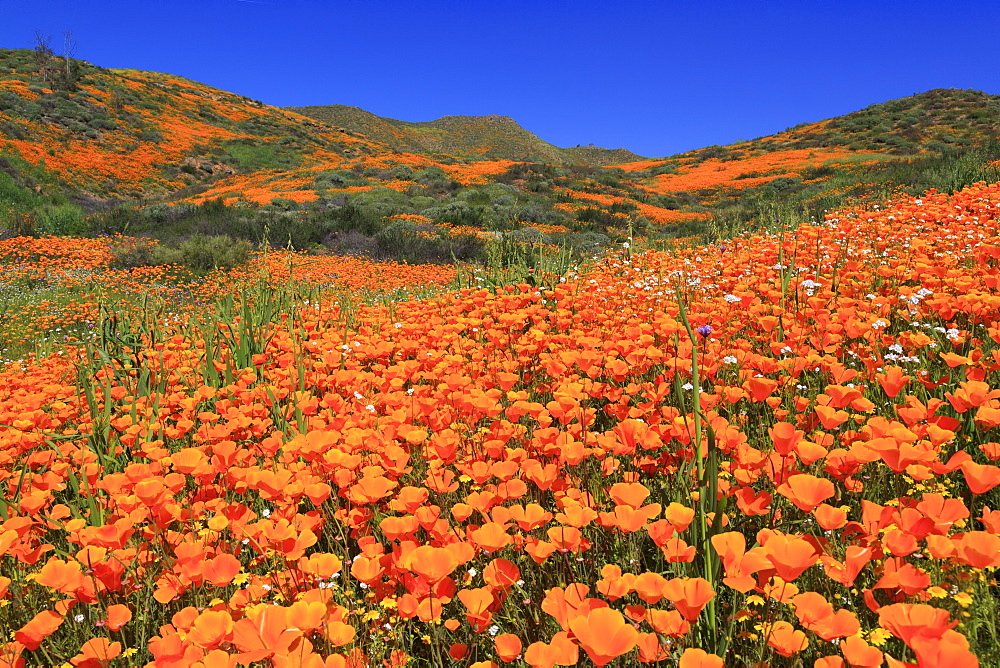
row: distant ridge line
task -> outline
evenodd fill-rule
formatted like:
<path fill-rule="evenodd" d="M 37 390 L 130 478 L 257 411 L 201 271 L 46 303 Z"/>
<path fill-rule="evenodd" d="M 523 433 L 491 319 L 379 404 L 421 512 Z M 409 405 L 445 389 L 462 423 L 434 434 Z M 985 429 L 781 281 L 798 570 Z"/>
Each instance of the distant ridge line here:
<path fill-rule="evenodd" d="M 501 115 L 469 116 L 465 115 L 446 115 L 432 121 L 416 122 L 382 117 L 355 106 L 335 104 L 284 108 L 329 125 L 362 135 L 394 150 L 419 153 L 442 153 L 459 156 L 574 165 L 604 166 L 646 159 L 624 148 L 610 149 L 593 146 L 583 146 L 563 148 L 552 145 L 519 125 L 512 117 Z"/>

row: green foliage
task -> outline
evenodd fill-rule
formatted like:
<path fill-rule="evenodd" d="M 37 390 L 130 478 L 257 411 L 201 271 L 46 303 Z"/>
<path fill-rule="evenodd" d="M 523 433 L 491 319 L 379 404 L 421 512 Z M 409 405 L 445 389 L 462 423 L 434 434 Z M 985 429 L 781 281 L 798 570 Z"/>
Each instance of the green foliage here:
<path fill-rule="evenodd" d="M 681 208 L 681 203 L 675 195 L 664 194 L 650 195 L 646 200 L 645 203 L 656 207 L 671 210 L 675 210 Z"/>
<path fill-rule="evenodd" d="M 148 237 L 118 237 L 113 240 L 110 247 L 113 258 L 112 265 L 118 268 L 131 268 L 144 266 L 175 265 L 183 266 L 198 272 L 206 272 L 217 268 L 228 269 L 241 265 L 248 261 L 253 246 L 245 240 L 234 239 L 227 235 L 207 235 L 197 233 L 170 244 L 160 243 L 156 240 Z"/>
<path fill-rule="evenodd" d="M 10 174 L 0 168 L 0 207 L 22 211 L 40 206 L 46 201 L 34 192 L 18 184 Z M 0 213 L 4 210 L 0 208 Z"/>
<path fill-rule="evenodd" d="M 142 210 L 135 210 L 128 206 L 120 205 L 92 215 L 86 219 L 87 233 L 92 236 L 109 235 L 121 235 L 133 233 L 133 223 L 142 216 Z"/>
<path fill-rule="evenodd" d="M 399 180 L 414 180 L 414 171 L 410 166 L 403 164 L 394 165 L 390 171 L 392 178 Z"/>
<path fill-rule="evenodd" d="M 201 205 L 183 204 L 173 205 L 158 204 L 136 209 L 123 205 L 87 218 L 87 233 L 94 235 L 106 235 L 125 234 L 152 238 L 169 245 L 176 245 L 191 235 L 225 236 L 246 241 L 255 246 L 272 243 L 286 248 L 291 242 L 292 247 L 301 249 L 320 242 L 329 230 L 319 221 L 313 220 L 298 211 L 281 211 L 278 207 L 246 208 L 225 205 L 221 200 L 210 200 Z"/>
<path fill-rule="evenodd" d="M 543 240 L 547 243 L 565 248 L 569 251 L 576 260 L 581 261 L 603 255 L 611 244 L 613 240 L 607 235 L 592 231 L 590 232 L 550 234 L 544 236 Z"/>
<path fill-rule="evenodd" d="M 298 208 L 298 204 L 293 200 L 286 198 L 276 197 L 271 199 L 270 205 L 282 211 L 292 211 Z"/>
<path fill-rule="evenodd" d="M 331 189 L 339 189 L 370 184 L 368 179 L 356 173 L 349 170 L 333 170 L 322 172 L 316 176 L 315 184 L 316 190 Z"/>
<path fill-rule="evenodd" d="M 471 206 L 465 201 L 455 200 L 441 206 L 426 210 L 425 214 L 438 222 L 458 226 L 467 226 L 480 227 L 485 222 L 483 216 L 483 207 L 479 206 L 475 207 Z"/>
<path fill-rule="evenodd" d="M 804 188 L 801 178 L 795 177 L 778 177 L 767 182 L 762 188 L 776 195 L 786 196 L 792 193 L 800 191 Z"/>
<path fill-rule="evenodd" d="M 439 167 L 435 166 L 431 166 L 413 173 L 412 179 L 418 183 L 432 190 L 451 190 L 455 189 L 452 179 Z"/>
<path fill-rule="evenodd" d="M 197 271 L 209 271 L 215 269 L 228 269 L 244 264 L 250 257 L 251 245 L 247 242 L 234 239 L 226 235 L 211 236 L 200 234 L 196 234 L 184 240 L 177 247 L 165 246 L 157 246 L 152 250 L 150 263 L 155 265 L 174 264 L 182 265 Z"/>
<path fill-rule="evenodd" d="M 70 235 L 86 233 L 87 227 L 84 222 L 82 209 L 77 205 L 68 203 L 62 195 L 51 196 L 43 193 L 40 180 L 45 175 L 41 170 L 14 156 L 0 155 L 0 228 L 15 236 L 58 235 Z"/>
<path fill-rule="evenodd" d="M 223 142 L 224 151 L 223 162 L 237 167 L 243 172 L 248 172 L 291 167 L 297 162 L 293 153 L 282 147 L 262 140 L 239 139 Z"/>
<path fill-rule="evenodd" d="M 72 204 L 52 204 L 40 207 L 37 211 L 39 219 L 38 232 L 44 235 L 67 236 L 76 236 L 84 234 L 88 229 L 82 210 L 79 206 Z"/>
<path fill-rule="evenodd" d="M 482 259 L 485 243 L 478 237 L 471 235 L 450 236 L 421 234 L 419 227 L 410 221 L 399 221 L 380 230 L 374 237 L 377 247 L 376 253 L 378 257 L 415 264 L 424 263 L 450 263 L 456 260 L 469 262 Z"/>
<path fill-rule="evenodd" d="M 580 209 L 576 213 L 575 219 L 581 223 L 589 224 L 589 226 L 594 227 L 598 226 L 605 227 L 615 225 L 618 221 L 610 213 L 599 207 L 595 206 L 591 206 Z"/>
<path fill-rule="evenodd" d="M 116 268 L 123 269 L 153 265 L 153 253 L 157 245 L 155 240 L 142 237 L 121 237 L 116 239 L 110 245 L 110 249 L 113 259 L 111 265 Z"/>
<path fill-rule="evenodd" d="M 966 186 L 981 181 L 1000 181 L 1000 170 L 988 164 L 1000 159 L 1000 142 L 995 140 L 987 144 L 965 149 L 944 149 L 940 155 L 930 155 L 898 163 L 888 163 L 881 165 L 874 175 L 887 184 L 898 185 L 911 195 L 918 195 L 931 188 L 944 192 L 953 192 Z"/>

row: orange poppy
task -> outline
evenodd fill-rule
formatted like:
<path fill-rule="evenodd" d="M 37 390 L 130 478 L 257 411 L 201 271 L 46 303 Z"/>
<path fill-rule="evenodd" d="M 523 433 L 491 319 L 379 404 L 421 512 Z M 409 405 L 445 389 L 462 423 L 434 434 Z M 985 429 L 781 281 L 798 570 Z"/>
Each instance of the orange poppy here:
<path fill-rule="evenodd" d="M 694 622 L 706 604 L 717 595 L 709 582 L 703 578 L 676 578 L 666 582 L 662 588 L 663 596 L 671 601 L 688 622 Z"/>
<path fill-rule="evenodd" d="M 110 665 L 110 662 L 121 654 L 122 646 L 120 642 L 113 642 L 106 638 L 93 638 L 82 645 L 81 652 L 69 661 L 79 668 L 105 668 Z"/>
<path fill-rule="evenodd" d="M 224 611 L 205 610 L 195 619 L 188 637 L 191 642 L 205 649 L 214 649 L 225 643 L 229 643 L 233 637 L 234 622 L 230 614 Z"/>
<path fill-rule="evenodd" d="M 965 462 L 960 466 L 968 485 L 973 494 L 984 494 L 1000 484 L 1000 467 L 992 465 L 980 465 L 970 460 Z"/>
<path fill-rule="evenodd" d="M 638 632 L 619 612 L 610 608 L 604 607 L 590 610 L 587 614 L 579 614 L 569 620 L 569 628 L 595 665 L 603 666 L 620 656 L 626 654 L 635 647 L 638 639 Z"/>
<path fill-rule="evenodd" d="M 433 584 L 439 582 L 451 574 L 459 564 L 459 563 L 452 551 L 445 548 L 423 545 L 413 550 L 408 556 L 408 568 L 414 572 L 424 577 Z"/>
<path fill-rule="evenodd" d="M 883 665 L 885 659 L 883 653 L 876 647 L 871 646 L 862 637 L 852 635 L 844 639 L 839 646 L 845 659 L 851 667 L 866 668 L 876 668 Z"/>
<path fill-rule="evenodd" d="M 118 631 L 127 623 L 132 619 L 132 612 L 128 607 L 122 604 L 115 604 L 108 607 L 107 614 L 107 626 L 110 631 Z"/>
<path fill-rule="evenodd" d="M 483 577 L 490 588 L 506 590 L 513 586 L 520 580 L 521 576 L 520 570 L 517 565 L 507 559 L 497 558 L 491 561 L 483 570 Z"/>
<path fill-rule="evenodd" d="M 772 532 L 763 545 L 763 554 L 770 562 L 779 576 L 788 583 L 793 580 L 818 561 L 819 555 L 814 546 L 803 538 Z"/>
<path fill-rule="evenodd" d="M 549 643 L 539 642 L 532 643 L 524 653 L 523 660 L 533 668 L 551 668 L 556 665 L 569 666 L 577 665 L 579 661 L 579 648 L 569 637 L 568 633 L 560 630 Z"/>
<path fill-rule="evenodd" d="M 495 636 L 494 643 L 500 661 L 509 662 L 513 661 L 521 654 L 522 646 L 521 640 L 515 634 L 505 633 Z"/>
<path fill-rule="evenodd" d="M 778 487 L 777 491 L 788 499 L 801 510 L 805 512 L 810 512 L 827 499 L 835 496 L 835 489 L 833 483 L 826 479 L 803 473 L 789 476 L 785 482 Z"/>
<path fill-rule="evenodd" d="M 698 648 L 689 647 L 685 649 L 679 660 L 678 668 L 724 668 L 723 658 Z"/>
<path fill-rule="evenodd" d="M 44 639 L 53 633 L 60 627 L 64 620 L 63 616 L 51 610 L 36 613 L 30 621 L 14 632 L 14 640 L 23 645 L 30 650 L 36 650 L 41 644 Z"/>
<path fill-rule="evenodd" d="M 491 522 L 485 524 L 477 530 L 470 532 L 470 536 L 475 543 L 486 552 L 491 553 L 500 550 L 512 543 L 511 535 L 507 534 L 504 526 L 495 522 Z"/>
<path fill-rule="evenodd" d="M 769 625 L 766 631 L 767 643 L 781 655 L 788 657 L 806 649 L 809 643 L 808 639 L 802 631 L 795 629 L 791 623 L 779 621 Z"/>

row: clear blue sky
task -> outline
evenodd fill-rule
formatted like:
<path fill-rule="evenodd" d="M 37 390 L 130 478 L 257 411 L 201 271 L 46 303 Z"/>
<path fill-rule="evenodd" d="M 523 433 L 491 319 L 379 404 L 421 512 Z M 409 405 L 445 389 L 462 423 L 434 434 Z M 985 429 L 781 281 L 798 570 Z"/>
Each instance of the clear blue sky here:
<path fill-rule="evenodd" d="M 428 121 L 444 115 L 507 114 L 544 139 L 561 147 L 588 143 L 655 156 L 766 135 L 799 123 L 832 117 L 876 103 L 940 87 L 977 89 L 1000 95 L 1000 49 L 996 49 L 1000 1 L 801 0 L 683 0 L 516 0 L 490 2 L 471 0 L 0 0 L 0 48 L 31 48 L 36 30 L 50 34 L 58 52 L 64 30 L 74 32 L 77 56 L 104 67 L 125 67 L 173 73 L 279 106 L 341 103 L 358 106 L 377 114 L 412 121 Z"/>

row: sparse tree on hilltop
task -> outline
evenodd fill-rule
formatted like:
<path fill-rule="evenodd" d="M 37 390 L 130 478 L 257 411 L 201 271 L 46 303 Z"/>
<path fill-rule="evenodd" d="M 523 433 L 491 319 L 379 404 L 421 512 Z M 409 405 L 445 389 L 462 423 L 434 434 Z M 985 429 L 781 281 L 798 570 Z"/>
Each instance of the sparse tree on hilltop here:
<path fill-rule="evenodd" d="M 76 44 L 71 31 L 63 32 L 63 50 L 61 55 L 56 57 L 51 45 L 51 38 L 39 31 L 35 31 L 35 59 L 38 70 L 38 74 L 43 84 L 55 89 L 70 91 L 76 90 L 80 75 L 80 63 L 74 59 Z M 56 61 L 60 56 L 62 60 L 61 64 Z"/>
<path fill-rule="evenodd" d="M 35 48 L 34 46 L 35 60 L 39 75 L 43 83 L 48 83 L 52 74 L 51 70 L 54 53 L 50 45 L 50 37 L 44 34 L 39 31 L 35 31 Z"/>
<path fill-rule="evenodd" d="M 79 62 L 74 59 L 74 55 L 76 46 L 72 31 L 67 31 L 63 33 L 63 67 L 60 74 L 61 81 L 58 82 L 58 87 L 67 91 L 75 91 L 80 77 L 80 67 Z"/>

